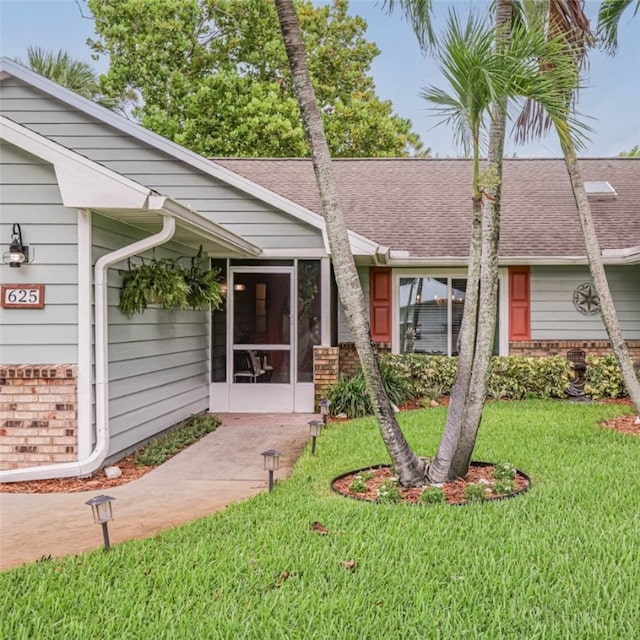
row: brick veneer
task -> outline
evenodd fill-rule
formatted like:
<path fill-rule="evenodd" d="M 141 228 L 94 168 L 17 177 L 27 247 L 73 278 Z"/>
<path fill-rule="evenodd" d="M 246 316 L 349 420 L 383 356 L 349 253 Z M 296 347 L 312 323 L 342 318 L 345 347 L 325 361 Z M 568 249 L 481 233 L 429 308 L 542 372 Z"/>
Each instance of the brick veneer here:
<path fill-rule="evenodd" d="M 519 356 L 541 356 L 558 355 L 565 356 L 568 350 L 576 348 L 583 350 L 586 355 L 606 355 L 612 353 L 610 342 L 606 340 L 531 340 L 525 341 L 509 342 L 509 354 Z M 627 344 L 631 357 L 634 362 L 640 362 L 640 340 L 630 340 Z"/>
<path fill-rule="evenodd" d="M 336 347 L 314 347 L 314 399 L 317 410 L 319 400 L 326 397 L 329 387 L 337 382 L 340 375 L 348 377 L 354 374 L 360 366 L 358 354 L 353 343 L 341 343 Z M 375 345 L 380 353 L 387 353 L 391 351 L 391 343 L 382 342 Z"/>
<path fill-rule="evenodd" d="M 77 369 L 75 365 L 42 365 L 0 365 L 0 470 L 30 467 L 46 464 L 73 461 L 77 460 Z"/>

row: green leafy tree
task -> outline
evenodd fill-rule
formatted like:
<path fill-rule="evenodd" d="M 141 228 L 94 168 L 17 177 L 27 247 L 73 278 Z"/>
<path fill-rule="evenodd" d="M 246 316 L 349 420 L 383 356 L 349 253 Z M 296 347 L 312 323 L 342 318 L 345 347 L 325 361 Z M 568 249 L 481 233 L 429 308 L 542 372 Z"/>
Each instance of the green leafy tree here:
<path fill-rule="evenodd" d="M 61 50 L 56 53 L 37 47 L 28 47 L 26 63 L 20 60 L 18 62 L 27 66 L 37 73 L 67 88 L 84 97 L 94 101 L 108 108 L 113 109 L 117 107 L 120 102 L 116 99 L 107 97 L 102 94 L 97 75 L 89 64 L 73 58 L 66 52 Z"/>
<path fill-rule="evenodd" d="M 640 157 L 640 147 L 639 145 L 635 145 L 628 151 L 624 151 L 619 153 L 619 157 Z"/>
<path fill-rule="evenodd" d="M 111 68 L 102 79 L 103 88 L 111 96 L 135 95 L 129 111 L 145 126 L 201 154 L 211 156 L 247 156 L 298 157 L 310 154 L 302 125 L 273 1 L 263 0 L 87 0 L 95 19 L 96 39 L 89 42 L 96 55 L 109 55 Z M 337 0 L 333 4 L 317 7 L 309 0 L 297 1 L 304 41 L 309 54 L 309 65 L 331 152 L 339 157 L 424 155 L 419 137 L 411 129 L 411 123 L 393 113 L 391 102 L 378 99 L 369 68 L 380 50 L 365 39 L 366 21 L 348 14 L 348 0 Z"/>

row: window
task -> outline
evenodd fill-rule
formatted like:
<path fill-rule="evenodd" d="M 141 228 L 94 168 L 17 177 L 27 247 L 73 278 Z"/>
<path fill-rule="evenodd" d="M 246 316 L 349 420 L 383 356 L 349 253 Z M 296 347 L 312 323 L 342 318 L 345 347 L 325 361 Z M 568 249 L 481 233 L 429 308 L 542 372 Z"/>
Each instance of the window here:
<path fill-rule="evenodd" d="M 399 283 L 399 303 L 400 309 L 399 326 L 399 353 L 418 353 L 434 355 L 457 355 L 459 351 L 459 338 L 466 295 L 467 282 L 465 277 L 434 277 L 419 276 L 415 277 L 401 277 Z M 494 342 L 494 353 L 498 353 L 498 327 L 496 327 L 496 338 Z"/>

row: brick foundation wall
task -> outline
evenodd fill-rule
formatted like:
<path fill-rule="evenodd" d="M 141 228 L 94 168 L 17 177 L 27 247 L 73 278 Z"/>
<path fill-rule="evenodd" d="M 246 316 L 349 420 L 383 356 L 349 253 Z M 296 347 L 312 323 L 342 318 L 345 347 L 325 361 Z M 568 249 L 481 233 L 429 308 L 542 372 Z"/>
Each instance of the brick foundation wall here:
<path fill-rule="evenodd" d="M 353 343 L 340 343 L 338 347 L 314 347 L 314 398 L 315 406 L 317 410 L 319 400 L 326 397 L 329 387 L 337 382 L 340 376 L 349 377 L 357 371 L 360 365 L 360 361 Z M 391 343 L 376 343 L 379 353 L 391 353 Z"/>
<path fill-rule="evenodd" d="M 315 346 L 313 350 L 314 358 L 314 411 L 319 411 L 319 401 L 326 397 L 329 387 L 337 382 L 339 378 L 339 347 L 327 347 Z"/>
<path fill-rule="evenodd" d="M 354 343 L 339 343 L 339 370 L 342 375 L 346 377 L 350 377 L 357 371 L 360 366 L 359 356 L 358 355 Z M 387 353 L 391 352 L 391 342 L 380 342 L 375 345 L 379 354 Z"/>
<path fill-rule="evenodd" d="M 509 342 L 509 354 L 517 356 L 544 356 L 557 355 L 566 356 L 567 350 L 576 348 L 583 350 L 587 356 L 592 355 L 606 355 L 612 353 L 610 342 L 606 340 L 565 340 L 561 341 L 547 340 L 533 340 L 527 341 Z M 640 363 L 640 340 L 626 341 L 632 360 L 636 363 Z"/>
<path fill-rule="evenodd" d="M 0 470 L 4 470 L 37 466 L 47 464 L 73 461 L 77 460 L 77 369 L 75 365 L 4 365 L 0 366 Z"/>

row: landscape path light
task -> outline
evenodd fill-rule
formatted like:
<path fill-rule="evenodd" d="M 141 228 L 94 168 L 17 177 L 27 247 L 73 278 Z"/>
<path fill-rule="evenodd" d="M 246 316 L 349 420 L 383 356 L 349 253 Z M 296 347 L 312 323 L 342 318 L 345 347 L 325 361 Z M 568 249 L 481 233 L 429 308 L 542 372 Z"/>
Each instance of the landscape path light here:
<path fill-rule="evenodd" d="M 264 459 L 264 469 L 268 471 L 269 475 L 269 492 L 272 492 L 274 483 L 274 471 L 278 470 L 280 465 L 280 460 L 281 452 L 273 449 L 271 449 L 261 453 Z"/>
<path fill-rule="evenodd" d="M 102 529 L 105 551 L 110 551 L 110 544 L 108 528 L 108 522 L 113 519 L 111 502 L 115 500 L 115 498 L 105 495 L 99 495 L 87 501 L 85 504 L 91 506 L 94 520 L 94 523 L 102 525 Z"/>
<path fill-rule="evenodd" d="M 320 408 L 320 412 L 322 416 L 322 420 L 324 425 L 326 426 L 328 421 L 329 412 L 329 408 L 331 403 L 327 398 L 323 398 L 319 403 Z"/>
<path fill-rule="evenodd" d="M 312 440 L 312 444 L 311 455 L 315 455 L 316 447 L 316 443 L 317 437 L 321 435 L 322 429 L 324 425 L 323 421 L 319 420 L 312 420 L 308 422 L 310 433 Z"/>

